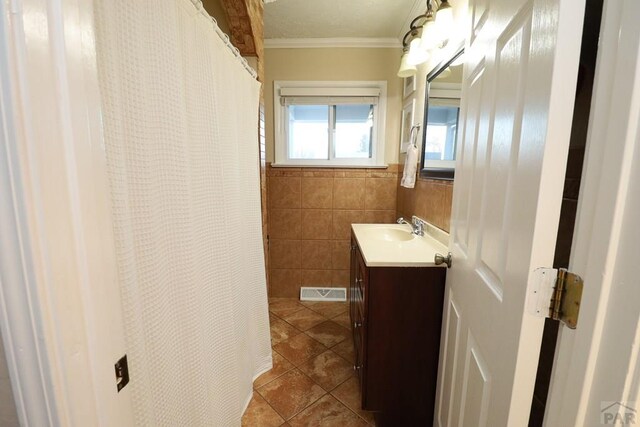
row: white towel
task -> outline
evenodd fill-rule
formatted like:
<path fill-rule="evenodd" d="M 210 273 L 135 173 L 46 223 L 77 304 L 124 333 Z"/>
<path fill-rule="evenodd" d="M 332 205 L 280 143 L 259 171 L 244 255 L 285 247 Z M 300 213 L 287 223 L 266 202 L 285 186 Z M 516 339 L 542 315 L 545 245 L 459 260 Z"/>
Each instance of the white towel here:
<path fill-rule="evenodd" d="M 408 188 L 414 188 L 416 179 L 417 166 L 418 160 L 418 150 L 415 144 L 411 143 L 409 146 L 406 153 L 405 163 L 403 175 L 401 182 L 401 186 Z"/>

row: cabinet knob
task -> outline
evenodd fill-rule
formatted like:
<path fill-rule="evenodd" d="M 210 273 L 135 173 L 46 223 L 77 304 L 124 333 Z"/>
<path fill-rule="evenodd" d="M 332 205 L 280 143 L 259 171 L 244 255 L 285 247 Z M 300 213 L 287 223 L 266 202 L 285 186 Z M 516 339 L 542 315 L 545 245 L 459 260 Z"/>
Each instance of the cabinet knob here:
<path fill-rule="evenodd" d="M 361 369 L 361 366 L 355 365 L 353 367 L 354 371 L 359 371 L 357 370 Z"/>
<path fill-rule="evenodd" d="M 357 328 L 361 327 L 362 325 L 362 323 L 358 322 L 354 322 L 354 329 Z"/>

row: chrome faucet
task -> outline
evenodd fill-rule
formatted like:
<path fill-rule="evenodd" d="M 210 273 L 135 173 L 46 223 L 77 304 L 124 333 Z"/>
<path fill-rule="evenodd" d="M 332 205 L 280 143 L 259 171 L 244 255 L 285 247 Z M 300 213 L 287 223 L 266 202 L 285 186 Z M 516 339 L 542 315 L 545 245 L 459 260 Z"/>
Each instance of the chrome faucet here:
<path fill-rule="evenodd" d="M 420 220 L 415 220 L 418 218 L 414 217 L 413 217 L 411 222 L 406 221 L 403 217 L 401 217 L 397 219 L 397 223 L 400 224 L 406 224 L 411 226 L 412 230 L 412 234 L 415 234 L 419 236 L 424 236 L 424 223 Z"/>

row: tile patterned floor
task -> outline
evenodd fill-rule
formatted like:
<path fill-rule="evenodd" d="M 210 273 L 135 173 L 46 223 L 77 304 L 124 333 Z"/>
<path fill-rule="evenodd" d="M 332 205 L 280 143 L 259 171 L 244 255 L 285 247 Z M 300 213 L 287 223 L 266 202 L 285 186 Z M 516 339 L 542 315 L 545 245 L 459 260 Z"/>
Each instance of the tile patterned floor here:
<path fill-rule="evenodd" d="M 269 427 L 273 426 L 304 427 L 320 426 L 325 427 L 347 427 L 374 426 L 373 414 L 360 409 L 360 398 L 358 382 L 353 373 L 354 354 L 347 303 L 333 302 L 301 302 L 295 299 L 273 298 L 269 303 L 273 352 L 273 368 L 255 380 L 253 398 L 242 420 L 242 425 L 249 427 Z"/>

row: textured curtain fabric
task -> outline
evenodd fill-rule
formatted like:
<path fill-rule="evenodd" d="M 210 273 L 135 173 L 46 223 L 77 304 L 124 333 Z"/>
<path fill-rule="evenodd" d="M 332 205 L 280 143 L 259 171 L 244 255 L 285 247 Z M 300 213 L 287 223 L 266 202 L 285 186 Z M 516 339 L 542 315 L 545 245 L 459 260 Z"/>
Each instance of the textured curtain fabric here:
<path fill-rule="evenodd" d="M 105 144 L 110 184 L 131 381 L 127 388 L 132 395 L 137 425 L 146 426 L 240 426 L 240 418 L 252 395 L 252 379 L 272 366 L 261 227 L 258 138 L 259 84 L 247 71 L 215 31 L 214 23 L 201 12 L 201 3 L 188 0 L 96 0 L 97 59 L 103 105 Z"/>

